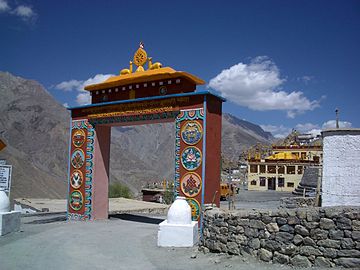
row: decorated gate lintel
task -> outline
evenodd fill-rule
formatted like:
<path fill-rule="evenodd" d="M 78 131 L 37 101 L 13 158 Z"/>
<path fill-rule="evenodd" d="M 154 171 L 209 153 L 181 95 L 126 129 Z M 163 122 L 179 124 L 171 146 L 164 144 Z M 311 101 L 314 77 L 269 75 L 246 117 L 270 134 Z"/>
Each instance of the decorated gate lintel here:
<path fill-rule="evenodd" d="M 220 197 L 219 191 L 220 183 L 221 141 L 221 110 L 223 99 L 207 91 L 194 92 L 197 84 L 203 84 L 202 80 L 188 73 L 160 67 L 134 73 L 127 73 L 130 69 L 102 83 L 85 87 L 90 91 L 92 98 L 92 105 L 70 108 L 72 117 L 71 126 L 69 169 L 69 186 L 67 220 L 83 220 L 106 219 L 108 215 L 108 189 L 111 127 L 117 125 L 130 125 L 165 122 L 175 122 L 175 177 L 174 182 L 175 194 L 186 197 L 191 207 L 194 221 L 199 218 L 202 206 L 207 203 L 216 203 L 219 207 Z"/>

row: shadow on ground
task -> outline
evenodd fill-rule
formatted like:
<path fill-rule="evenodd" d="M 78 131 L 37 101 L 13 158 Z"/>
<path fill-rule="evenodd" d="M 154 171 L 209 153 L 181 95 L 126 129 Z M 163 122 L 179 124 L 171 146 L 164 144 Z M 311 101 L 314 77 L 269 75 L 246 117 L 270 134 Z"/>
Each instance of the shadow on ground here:
<path fill-rule="evenodd" d="M 65 216 L 60 216 L 52 218 L 46 219 L 40 219 L 34 220 L 30 222 L 26 222 L 25 224 L 45 224 L 57 222 L 66 221 L 66 216 L 64 215 Z"/>
<path fill-rule="evenodd" d="M 161 223 L 164 219 L 158 218 L 148 217 L 139 215 L 129 214 L 110 214 L 109 217 L 109 219 L 119 219 L 129 221 L 137 222 L 142 223 L 153 224 L 157 224 Z"/>

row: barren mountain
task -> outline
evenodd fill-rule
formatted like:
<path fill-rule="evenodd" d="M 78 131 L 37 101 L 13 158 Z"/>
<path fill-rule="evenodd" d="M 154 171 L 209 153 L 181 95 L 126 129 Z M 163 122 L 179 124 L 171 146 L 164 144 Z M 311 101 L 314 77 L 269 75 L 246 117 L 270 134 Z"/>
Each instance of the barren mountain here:
<path fill-rule="evenodd" d="M 70 113 L 61 105 L 36 81 L 28 80 L 6 73 L 0 72 L 0 134 L 8 145 L 0 154 L 0 159 L 6 159 L 8 164 L 13 165 L 12 186 L 12 197 L 65 198 L 67 188 L 68 140 Z M 129 186 L 134 193 L 138 192 L 145 183 L 159 181 L 163 179 L 173 179 L 174 165 L 174 123 L 169 123 L 112 128 L 111 149 L 110 178 L 112 182 L 120 181 Z M 222 146 L 223 154 L 227 159 L 236 161 L 242 150 L 258 142 L 267 143 L 273 138 L 270 133 L 264 132 L 259 126 L 224 113 L 223 120 L 223 131 Z"/>

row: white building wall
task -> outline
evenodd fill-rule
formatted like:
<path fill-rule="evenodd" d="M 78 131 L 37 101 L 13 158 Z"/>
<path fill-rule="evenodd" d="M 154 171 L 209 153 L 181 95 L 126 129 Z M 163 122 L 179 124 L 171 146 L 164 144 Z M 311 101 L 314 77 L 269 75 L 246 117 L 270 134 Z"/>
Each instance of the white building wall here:
<path fill-rule="evenodd" d="M 360 129 L 335 129 L 333 130 L 327 130 L 322 132 L 323 136 L 323 164 L 322 187 L 322 206 L 330 206 L 353 205 L 360 206 Z"/>

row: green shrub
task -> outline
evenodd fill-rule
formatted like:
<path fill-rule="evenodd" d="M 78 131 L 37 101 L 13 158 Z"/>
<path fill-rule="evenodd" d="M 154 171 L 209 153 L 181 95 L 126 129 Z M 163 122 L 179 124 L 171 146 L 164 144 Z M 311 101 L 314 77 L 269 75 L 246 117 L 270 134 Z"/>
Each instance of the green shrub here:
<path fill-rule="evenodd" d="M 126 186 L 120 183 L 112 183 L 114 184 L 110 184 L 109 189 L 109 198 L 116 198 L 120 197 L 127 198 L 132 198 L 132 194 L 129 188 Z"/>
<path fill-rule="evenodd" d="M 165 204 L 172 204 L 174 201 L 174 188 L 172 187 L 168 187 L 165 191 L 163 196 Z"/>

